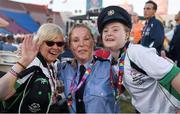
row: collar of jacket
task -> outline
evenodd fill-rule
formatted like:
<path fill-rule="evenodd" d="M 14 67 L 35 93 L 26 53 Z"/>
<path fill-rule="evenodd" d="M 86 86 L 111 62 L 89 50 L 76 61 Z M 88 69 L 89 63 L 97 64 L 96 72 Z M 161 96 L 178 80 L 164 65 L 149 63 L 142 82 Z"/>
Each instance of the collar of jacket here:
<path fill-rule="evenodd" d="M 40 52 L 37 54 L 37 57 L 41 62 L 44 67 L 48 68 L 47 62 Z M 53 61 L 56 62 L 56 61 L 57 60 Z"/>
<path fill-rule="evenodd" d="M 151 16 L 151 18 L 147 20 L 147 24 L 149 24 L 152 20 L 156 19 L 154 15 L 152 18 Z"/>

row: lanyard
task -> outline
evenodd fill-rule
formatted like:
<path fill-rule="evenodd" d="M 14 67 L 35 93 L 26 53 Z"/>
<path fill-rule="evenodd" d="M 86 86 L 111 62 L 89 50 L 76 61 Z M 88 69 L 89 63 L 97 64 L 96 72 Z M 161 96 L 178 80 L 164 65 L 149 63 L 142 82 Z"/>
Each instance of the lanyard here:
<path fill-rule="evenodd" d="M 72 96 L 79 88 L 80 90 L 80 87 L 84 84 L 82 83 L 86 83 L 85 82 L 89 76 L 92 71 L 93 67 L 95 64 L 95 62 L 91 62 L 93 63 L 90 63 L 89 67 L 86 69 L 85 73 L 82 78 L 79 84 L 77 84 L 79 85 L 75 84 L 75 82 L 77 75 L 77 71 L 73 77 L 73 79 L 70 86 L 70 93 L 68 95 L 68 106 L 72 106 Z"/>
<path fill-rule="evenodd" d="M 119 91 L 118 90 L 120 96 L 121 93 L 123 93 L 123 82 L 122 78 L 123 80 L 124 70 L 124 61 L 126 52 L 126 48 L 124 48 L 120 58 L 119 65 L 118 79 L 118 82 L 117 87 Z"/>
<path fill-rule="evenodd" d="M 148 20 L 145 24 L 144 29 L 143 27 L 143 31 L 142 34 L 144 38 L 146 35 L 147 30 L 149 25 L 149 21 Z"/>
<path fill-rule="evenodd" d="M 121 52 L 121 58 L 120 56 L 118 67 L 119 67 L 118 72 L 118 77 L 117 75 L 118 81 L 116 82 L 114 82 L 112 67 L 111 65 L 110 74 L 110 80 L 111 86 L 113 90 L 113 93 L 116 99 L 118 99 L 118 98 L 121 94 L 122 93 L 124 92 L 123 80 L 124 70 L 124 61 L 126 52 L 126 48 L 125 46 Z"/>
<path fill-rule="evenodd" d="M 54 70 L 55 71 L 52 65 L 50 65 L 48 66 L 48 70 L 50 77 L 50 78 L 52 82 L 54 90 L 56 89 L 56 82 L 57 78 L 56 78 L 55 74 Z M 52 74 L 51 72 L 52 70 Z M 50 72 L 50 70 L 51 70 L 51 71 Z"/>
<path fill-rule="evenodd" d="M 57 77 L 55 76 L 55 72 L 54 68 L 50 63 L 47 68 L 49 72 L 50 77 L 48 78 L 50 79 L 51 91 L 52 92 L 51 97 L 52 101 L 50 101 L 54 104 L 56 101 L 56 95 L 57 81 Z"/>

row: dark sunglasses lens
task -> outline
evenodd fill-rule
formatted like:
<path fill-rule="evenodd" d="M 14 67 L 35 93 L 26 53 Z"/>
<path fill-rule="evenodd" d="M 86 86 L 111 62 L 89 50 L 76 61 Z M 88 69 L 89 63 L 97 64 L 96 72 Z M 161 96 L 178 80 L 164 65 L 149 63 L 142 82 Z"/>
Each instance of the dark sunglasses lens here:
<path fill-rule="evenodd" d="M 64 45 L 66 43 L 62 42 L 58 42 L 46 41 L 47 46 L 51 47 L 52 46 L 56 43 L 57 46 L 60 47 Z"/>
<path fill-rule="evenodd" d="M 53 46 L 55 43 L 51 41 L 46 41 L 47 46 Z"/>
<path fill-rule="evenodd" d="M 64 45 L 64 42 L 57 42 L 57 44 L 56 42 L 57 46 L 61 47 L 62 46 Z"/>

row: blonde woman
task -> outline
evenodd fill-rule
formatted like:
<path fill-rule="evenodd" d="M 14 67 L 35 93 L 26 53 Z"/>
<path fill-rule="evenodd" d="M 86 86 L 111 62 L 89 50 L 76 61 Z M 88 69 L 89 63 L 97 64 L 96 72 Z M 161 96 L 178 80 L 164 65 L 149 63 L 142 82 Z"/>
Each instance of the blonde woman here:
<path fill-rule="evenodd" d="M 6 80 L 6 82 L 9 82 L 9 85 L 3 84 L 0 83 L 3 86 L 2 91 L 5 91 L 3 95 L 1 95 L 1 99 L 6 99 L 7 105 L 6 111 L 9 112 L 43 112 L 49 112 L 50 106 L 55 103 L 56 92 L 57 84 L 57 75 L 56 60 L 59 55 L 63 50 L 64 42 L 64 37 L 62 29 L 58 26 L 54 24 L 49 23 L 47 24 L 43 24 L 39 29 L 33 40 L 31 39 L 33 38 L 25 38 L 25 39 L 22 45 L 22 57 L 11 69 L 5 76 L 3 76 L 1 80 Z M 21 78 L 23 79 L 17 79 L 21 71 L 33 66 L 35 66 L 41 69 L 37 71 L 42 73 L 36 76 L 30 74 L 33 74 L 31 73 L 26 75 Z M 23 92 L 20 94 L 24 94 L 22 96 L 18 94 L 18 98 L 14 90 L 16 81 L 16 90 L 25 86 Z M 36 71 L 35 73 L 38 74 Z"/>

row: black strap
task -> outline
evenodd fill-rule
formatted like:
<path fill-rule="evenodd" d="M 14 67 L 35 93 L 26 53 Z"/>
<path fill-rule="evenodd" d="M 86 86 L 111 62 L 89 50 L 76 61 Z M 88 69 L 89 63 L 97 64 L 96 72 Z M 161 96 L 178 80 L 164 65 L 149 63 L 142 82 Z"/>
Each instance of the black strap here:
<path fill-rule="evenodd" d="M 30 67 L 19 73 L 19 76 L 18 76 L 20 79 L 29 74 L 36 71 L 42 71 L 42 69 L 38 66 L 33 66 L 31 67 Z"/>
<path fill-rule="evenodd" d="M 128 54 L 128 50 L 127 52 L 127 55 L 129 59 L 131 67 L 138 71 L 139 72 L 145 75 L 147 75 L 147 74 L 143 69 L 139 68 L 140 67 L 136 65 L 130 58 Z"/>
<path fill-rule="evenodd" d="M 148 74 L 142 69 L 137 66 L 134 62 L 129 59 L 130 61 L 130 63 L 131 67 L 135 69 L 139 72 L 146 75 Z"/>

